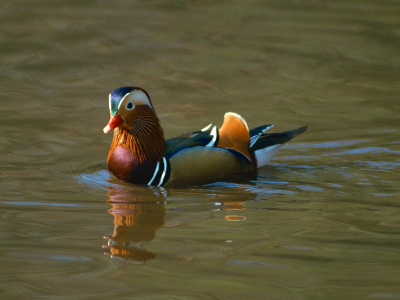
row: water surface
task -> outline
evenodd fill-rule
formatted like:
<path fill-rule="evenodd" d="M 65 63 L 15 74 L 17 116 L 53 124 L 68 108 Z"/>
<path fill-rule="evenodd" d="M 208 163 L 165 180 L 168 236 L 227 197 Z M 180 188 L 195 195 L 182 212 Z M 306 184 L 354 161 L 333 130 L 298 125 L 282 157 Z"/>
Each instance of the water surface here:
<path fill-rule="evenodd" d="M 400 299 L 399 141 L 400 43 L 400 4 L 394 1 L 260 1 L 240 2 L 152 1 L 146 2 L 124 1 L 10 1 L 2 2 L 0 40 L 0 126 L 1 188 L 0 193 L 1 221 L 0 296 L 5 299 L 129 299 Z M 202 128 L 210 123 L 221 124 L 225 111 L 241 113 L 251 128 L 263 124 L 275 124 L 274 131 L 281 131 L 309 125 L 309 130 L 283 147 L 270 165 L 260 170 L 256 178 L 232 178 L 226 181 L 183 189 L 166 189 L 129 185 L 116 180 L 106 170 L 106 157 L 112 137 L 101 132 L 108 120 L 108 94 L 115 88 L 128 85 L 141 86 L 149 92 L 167 136 Z"/>

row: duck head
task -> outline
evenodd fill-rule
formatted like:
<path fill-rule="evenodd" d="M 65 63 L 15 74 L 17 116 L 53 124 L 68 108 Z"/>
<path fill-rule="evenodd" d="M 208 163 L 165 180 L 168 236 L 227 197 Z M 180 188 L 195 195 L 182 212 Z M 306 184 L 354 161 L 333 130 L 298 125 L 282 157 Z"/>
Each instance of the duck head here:
<path fill-rule="evenodd" d="M 114 129 L 114 134 L 107 161 L 108 163 L 108 168 L 117 178 L 134 183 L 143 183 L 150 180 L 153 175 L 154 169 L 158 162 L 162 160 L 165 147 L 165 143 L 164 134 L 154 109 L 148 93 L 144 90 L 138 87 L 120 87 L 112 92 L 109 96 L 110 119 L 103 131 L 106 133 Z"/>
<path fill-rule="evenodd" d="M 146 91 L 138 87 L 121 87 L 116 89 L 110 93 L 109 98 L 110 119 L 108 125 L 102 130 L 106 133 L 122 125 L 127 129 L 133 125 L 139 114 L 145 107 L 140 106 L 146 106 L 152 110 L 155 116 L 155 112 L 148 94 Z"/>

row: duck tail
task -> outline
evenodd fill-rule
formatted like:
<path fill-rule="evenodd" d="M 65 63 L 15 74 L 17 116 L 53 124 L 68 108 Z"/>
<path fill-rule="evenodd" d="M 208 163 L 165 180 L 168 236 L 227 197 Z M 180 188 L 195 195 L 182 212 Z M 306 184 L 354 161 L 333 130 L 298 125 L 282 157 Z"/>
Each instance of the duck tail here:
<path fill-rule="evenodd" d="M 307 130 L 307 126 L 292 130 L 279 133 L 265 133 L 266 130 L 272 127 L 271 125 L 265 125 L 256 128 L 250 131 L 251 135 L 251 144 L 250 151 L 253 153 L 256 160 L 257 168 L 259 168 L 267 164 L 271 159 L 278 151 L 284 143 L 294 138 L 305 131 Z"/>

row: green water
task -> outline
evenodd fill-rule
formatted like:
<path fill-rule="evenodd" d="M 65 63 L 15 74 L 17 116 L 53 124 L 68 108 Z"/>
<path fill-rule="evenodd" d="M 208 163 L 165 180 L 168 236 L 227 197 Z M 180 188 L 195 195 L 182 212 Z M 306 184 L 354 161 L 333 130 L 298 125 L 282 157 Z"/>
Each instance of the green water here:
<path fill-rule="evenodd" d="M 329 299 L 400 299 L 400 157 L 399 123 L 400 101 L 400 4 L 395 1 L 147 1 L 3 1 L 0 10 L 0 128 L 2 135 L 0 142 L 0 238 L 0 299 Z M 275 124 L 274 131 L 283 131 L 309 125 L 308 130 L 281 149 L 270 165 L 260 170 L 257 178 L 233 180 L 185 189 L 160 189 L 129 185 L 116 180 L 106 170 L 106 158 L 112 138 L 101 131 L 108 121 L 108 94 L 118 86 L 139 85 L 149 92 L 167 137 L 211 124 L 221 124 L 225 111 L 238 112 L 253 127 L 263 124 Z"/>

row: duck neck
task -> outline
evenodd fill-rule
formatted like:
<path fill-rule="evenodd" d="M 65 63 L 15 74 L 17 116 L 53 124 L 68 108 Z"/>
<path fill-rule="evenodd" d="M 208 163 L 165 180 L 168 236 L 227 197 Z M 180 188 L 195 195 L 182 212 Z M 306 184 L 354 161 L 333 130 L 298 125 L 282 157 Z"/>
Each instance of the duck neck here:
<path fill-rule="evenodd" d="M 144 183 L 151 178 L 158 162 L 162 160 L 166 146 L 163 132 L 158 119 L 151 108 L 148 108 L 139 113 L 133 124 L 123 124 L 114 130 L 114 135 L 107 161 L 109 169 L 117 178 L 131 182 Z M 140 182 L 137 182 L 140 177 Z"/>

